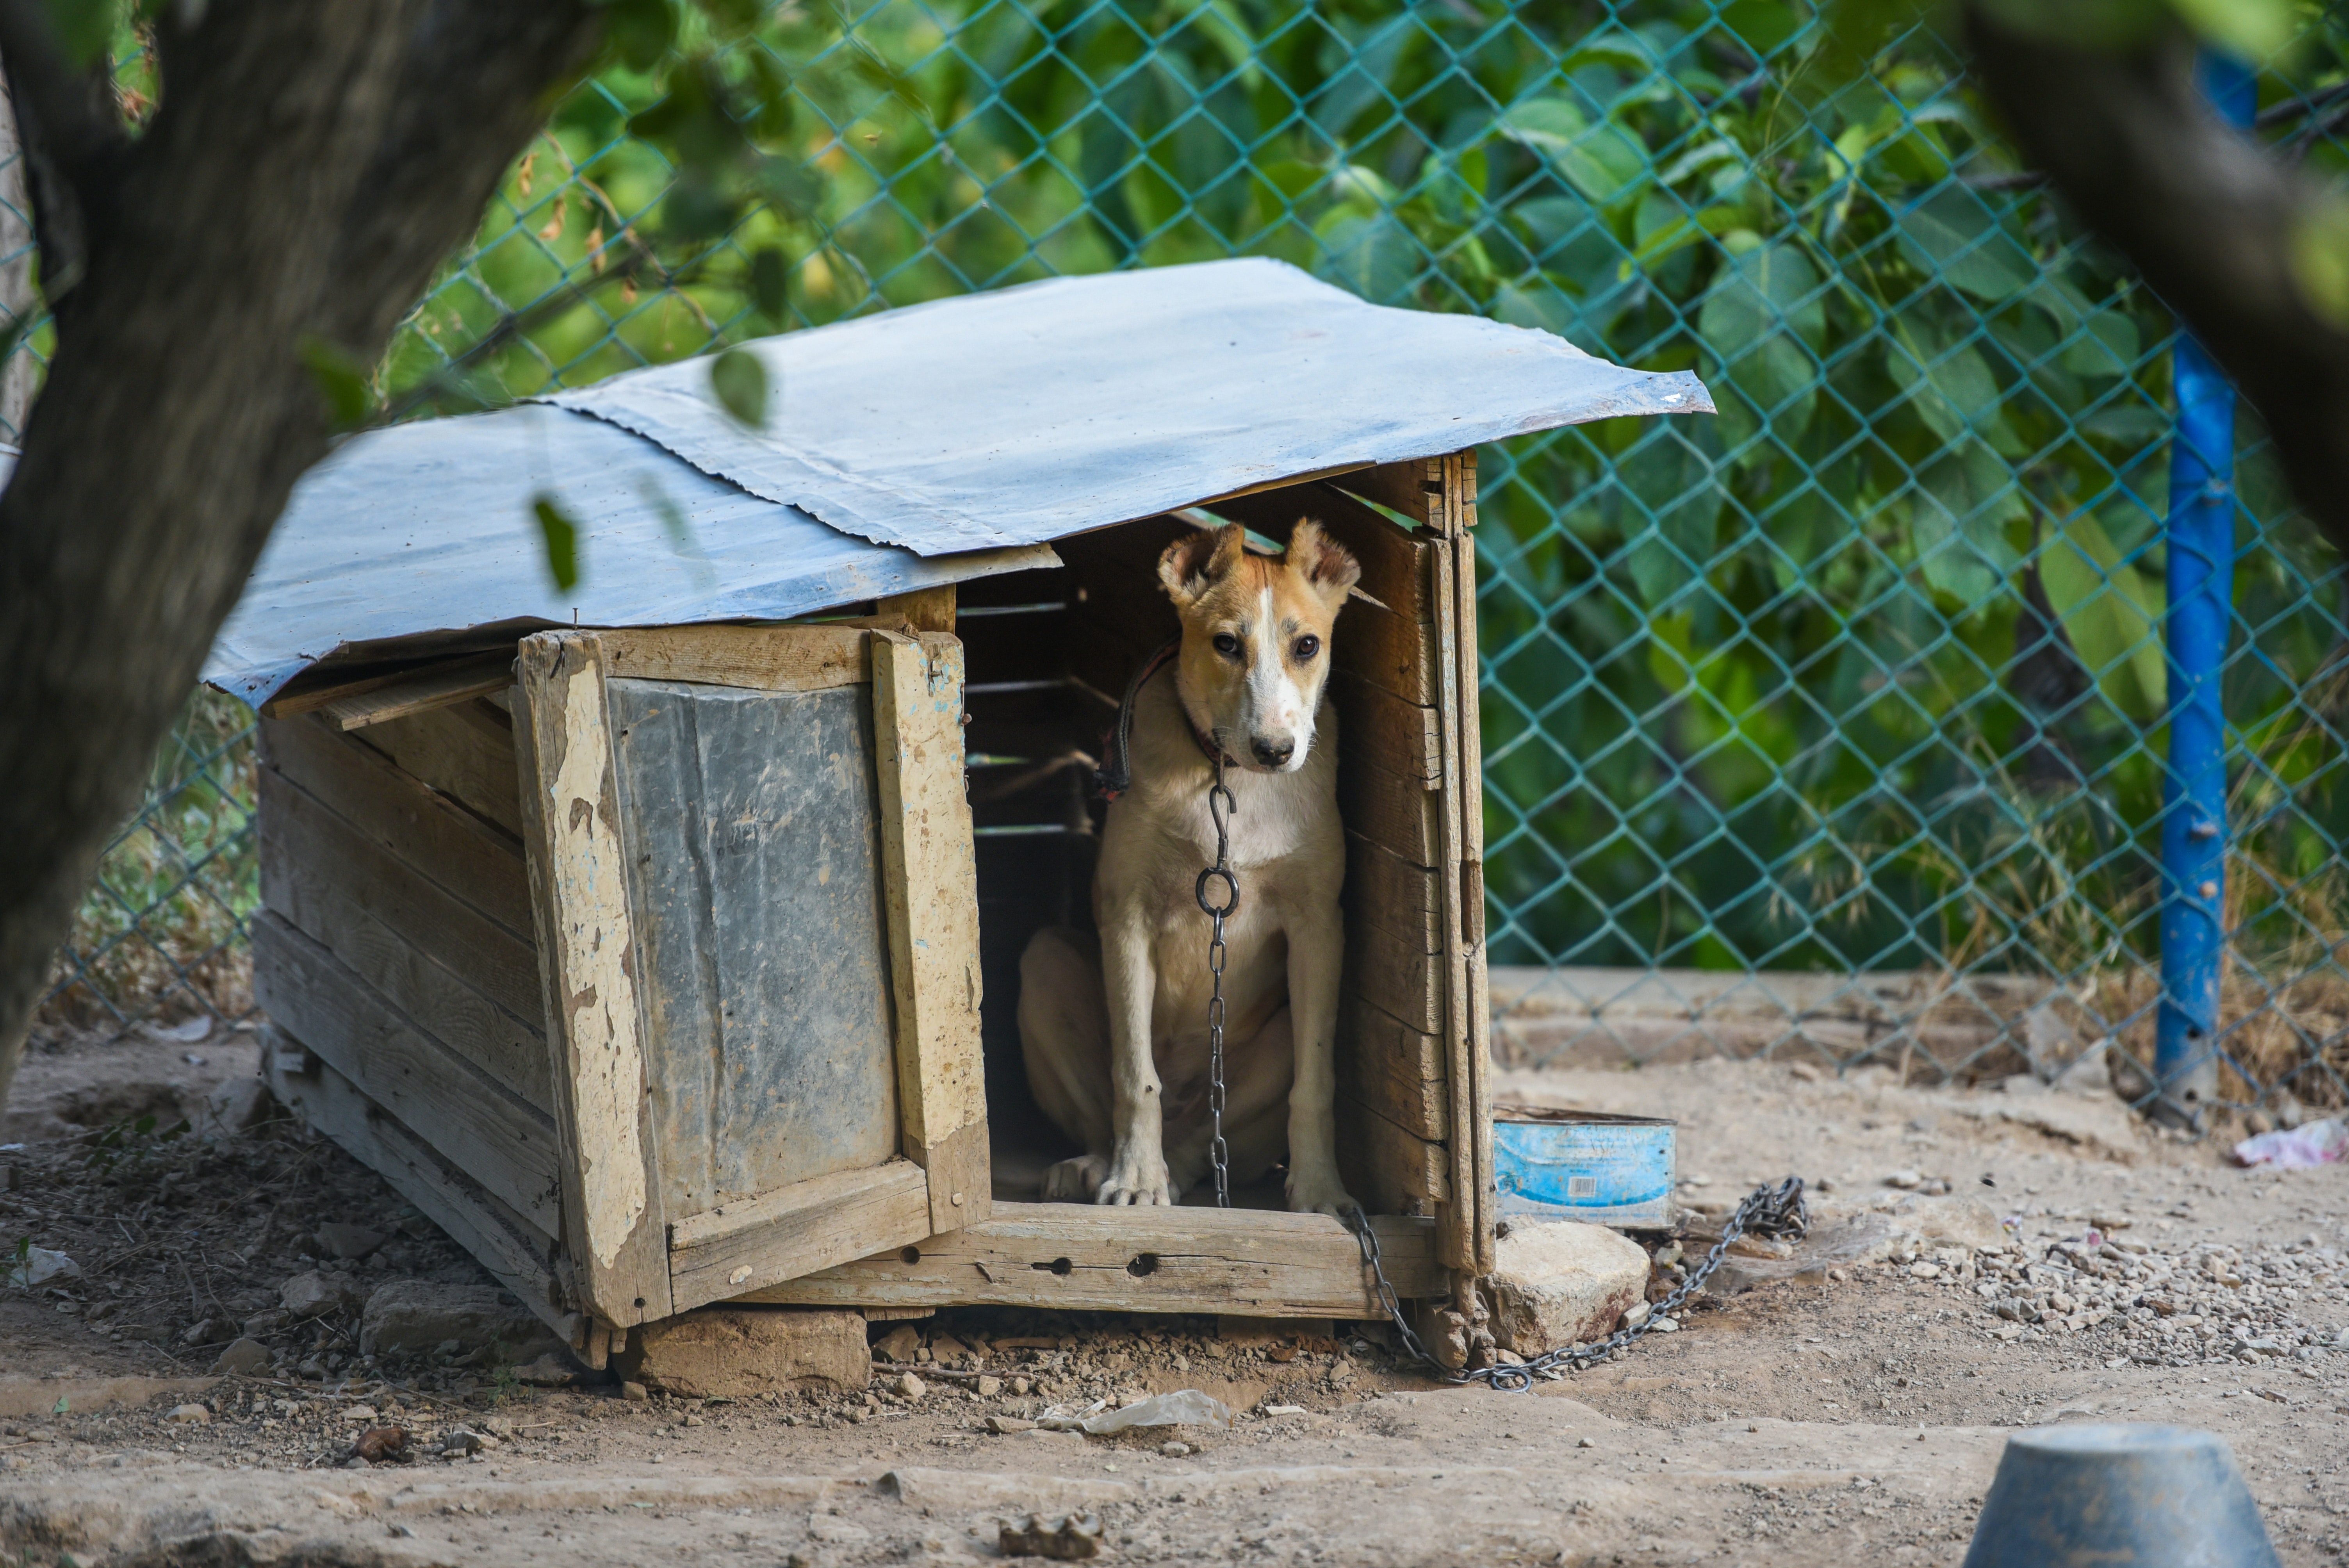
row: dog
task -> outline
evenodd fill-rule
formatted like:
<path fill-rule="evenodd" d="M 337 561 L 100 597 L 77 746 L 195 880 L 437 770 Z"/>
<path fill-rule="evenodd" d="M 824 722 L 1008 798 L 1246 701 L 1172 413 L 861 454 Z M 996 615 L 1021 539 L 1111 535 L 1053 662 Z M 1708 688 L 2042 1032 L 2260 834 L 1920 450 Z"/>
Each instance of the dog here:
<path fill-rule="evenodd" d="M 1085 1152 L 1049 1168 L 1044 1197 L 1112 1205 L 1172 1204 L 1212 1171 L 1209 924 L 1194 891 L 1202 870 L 1215 863 L 1216 835 L 1207 799 L 1219 748 L 1235 803 L 1229 818 L 1229 861 L 1241 890 L 1226 930 L 1224 1130 L 1233 1186 L 1257 1179 L 1286 1157 L 1288 1207 L 1344 1218 L 1352 1209 L 1335 1161 L 1333 1045 L 1344 939 L 1339 904 L 1346 857 L 1336 797 L 1336 715 L 1322 711 L 1333 625 L 1361 568 L 1314 521 L 1301 520 L 1280 557 L 1252 554 L 1237 524 L 1180 540 L 1164 551 L 1157 573 L 1182 621 L 1180 655 L 1141 684 L 1133 707 L 1131 786 L 1109 806 L 1092 894 L 1098 940 L 1061 926 L 1040 930 L 1022 955 L 1019 1020 L 1029 1081 L 1042 1109 Z"/>

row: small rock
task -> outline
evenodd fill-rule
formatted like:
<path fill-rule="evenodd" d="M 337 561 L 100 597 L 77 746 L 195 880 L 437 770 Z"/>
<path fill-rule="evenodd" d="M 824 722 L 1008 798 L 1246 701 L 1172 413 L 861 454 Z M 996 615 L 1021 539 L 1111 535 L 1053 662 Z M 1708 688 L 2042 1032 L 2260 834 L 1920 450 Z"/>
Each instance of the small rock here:
<path fill-rule="evenodd" d="M 389 1238 L 383 1233 L 363 1226 L 340 1222 L 329 1222 L 321 1225 L 314 1236 L 323 1252 L 336 1258 L 354 1261 L 365 1258 L 381 1247 Z"/>
<path fill-rule="evenodd" d="M 347 1274 L 312 1270 L 288 1279 L 280 1289 L 280 1305 L 295 1318 L 317 1317 L 341 1312 L 357 1305 L 359 1298 L 356 1284 Z"/>
<path fill-rule="evenodd" d="M 650 1394 L 646 1385 L 637 1381 L 624 1380 L 619 1385 L 621 1397 L 625 1402 L 649 1402 Z"/>
<path fill-rule="evenodd" d="M 1621 1314 L 1621 1326 L 1626 1329 L 1636 1329 L 1647 1323 L 1652 1309 L 1649 1303 L 1642 1301 L 1635 1304 Z"/>
<path fill-rule="evenodd" d="M 439 1451 L 445 1454 L 468 1455 L 481 1452 L 486 1445 L 485 1440 L 481 1435 L 466 1429 L 460 1428 L 451 1430 L 443 1437 Z"/>
<path fill-rule="evenodd" d="M 819 1387 L 862 1391 L 873 1378 L 866 1320 L 855 1311 L 782 1307 L 726 1306 L 699 1309 L 634 1329 L 616 1367 L 621 1377 L 645 1384 L 652 1391 L 689 1398 L 745 1398 Z"/>
<path fill-rule="evenodd" d="M 1650 1324 L 1653 1332 L 1668 1334 L 1677 1332 L 1681 1326 L 1675 1318 L 1669 1316 L 1654 1316 Z"/>
<path fill-rule="evenodd" d="M 563 1347 L 552 1330 L 531 1312 L 493 1285 L 395 1278 L 383 1284 L 367 1296 L 361 1318 L 359 1346 L 362 1355 L 379 1355 L 387 1351 L 430 1352 L 445 1348 L 454 1355 L 483 1348 L 494 1349 L 510 1361 L 526 1363 L 546 1351 Z"/>
<path fill-rule="evenodd" d="M 898 1374 L 890 1383 L 889 1387 L 891 1391 L 905 1398 L 918 1399 L 926 1393 L 926 1385 L 918 1376 L 911 1372 Z"/>
<path fill-rule="evenodd" d="M 1911 1264 L 1909 1271 L 1913 1277 L 1924 1280 L 1935 1280 L 1940 1278 L 1941 1271 L 1939 1265 L 1929 1262 L 1920 1261 Z"/>
<path fill-rule="evenodd" d="M 984 1423 L 986 1429 L 991 1433 L 1000 1435 L 1035 1430 L 1038 1423 L 1031 1419 L 1009 1416 L 992 1415 L 986 1418 Z"/>
<path fill-rule="evenodd" d="M 1031 1380 L 1024 1377 L 1014 1377 L 1009 1381 L 1009 1390 L 1013 1395 L 1024 1397 L 1032 1391 Z"/>
<path fill-rule="evenodd" d="M 1528 1357 L 1605 1336 L 1619 1317 L 1636 1307 L 1645 1316 L 1644 1293 L 1651 1274 L 1651 1258 L 1637 1243 L 1604 1226 L 1567 1221 L 1517 1222 L 1497 1243 L 1497 1266 L 1485 1283 L 1495 1340 L 1498 1346 Z"/>
<path fill-rule="evenodd" d="M 1789 1068 L 1790 1075 L 1800 1081 L 1814 1083 L 1821 1081 L 1821 1074 L 1818 1068 L 1809 1063 L 1796 1062 Z"/>
<path fill-rule="evenodd" d="M 1190 1445 L 1180 1441 L 1169 1441 L 1161 1445 L 1159 1450 L 1163 1456 L 1172 1458 L 1187 1457 L 1193 1450 Z"/>
<path fill-rule="evenodd" d="M 1576 1445 L 1578 1449 L 1595 1449 L 1597 1445 L 1594 1439 L 1588 1437 L 1583 1437 L 1578 1439 Z"/>
<path fill-rule="evenodd" d="M 25 1262 L 16 1264 L 8 1270 L 8 1283 L 20 1290 L 31 1290 L 35 1285 L 45 1284 L 62 1274 L 79 1274 L 82 1266 L 62 1253 L 45 1247 L 26 1247 L 25 1251 Z"/>
<path fill-rule="evenodd" d="M 281 1329 L 293 1321 L 293 1314 L 281 1306 L 265 1309 L 248 1317 L 242 1326 L 245 1336 L 259 1337 Z"/>
<path fill-rule="evenodd" d="M 224 1318 L 208 1317 L 191 1326 L 180 1338 L 183 1345 L 193 1346 L 205 1346 L 225 1343 L 236 1336 L 237 1326 Z"/>
<path fill-rule="evenodd" d="M 921 1347 L 921 1337 L 918 1330 L 911 1324 L 901 1324 L 885 1334 L 873 1346 L 877 1359 L 905 1364 L 913 1361 Z"/>
<path fill-rule="evenodd" d="M 186 1403 L 176 1407 L 168 1412 L 165 1418 L 171 1422 L 188 1424 L 210 1424 L 212 1413 L 204 1406 L 198 1403 Z"/>
<path fill-rule="evenodd" d="M 211 1370 L 214 1376 L 237 1375 L 258 1377 L 267 1374 L 273 1367 L 274 1358 L 268 1347 L 258 1339 L 248 1336 L 236 1339 L 222 1352 Z"/>
<path fill-rule="evenodd" d="M 1915 1189 L 1922 1183 L 1923 1178 L 1920 1172 L 1912 1170 L 1902 1170 L 1892 1172 L 1884 1179 L 1886 1185 L 1903 1190 Z"/>
<path fill-rule="evenodd" d="M 695 1428 L 706 1426 L 707 1422 L 704 1418 L 697 1414 L 688 1413 L 683 1418 L 681 1425 L 688 1428 Z"/>
<path fill-rule="evenodd" d="M 991 1376 L 982 1376 L 977 1379 L 974 1386 L 979 1398 L 989 1398 L 997 1397 L 1001 1393 L 1003 1386 L 1002 1378 Z"/>
<path fill-rule="evenodd" d="M 959 1367 L 966 1360 L 976 1366 L 978 1358 L 967 1346 L 952 1336 L 941 1334 L 933 1338 L 930 1347 L 932 1357 L 938 1365 L 950 1367 Z"/>

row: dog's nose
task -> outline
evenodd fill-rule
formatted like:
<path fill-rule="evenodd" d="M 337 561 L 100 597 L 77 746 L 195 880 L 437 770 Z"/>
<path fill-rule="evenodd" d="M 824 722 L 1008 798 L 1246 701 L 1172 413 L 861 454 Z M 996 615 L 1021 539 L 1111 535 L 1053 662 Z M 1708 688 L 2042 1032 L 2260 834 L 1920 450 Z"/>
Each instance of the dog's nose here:
<path fill-rule="evenodd" d="M 1293 740 L 1274 741 L 1258 736 L 1253 738 L 1251 744 L 1254 754 L 1259 762 L 1268 767 L 1276 767 L 1285 764 L 1294 753 L 1295 744 Z"/>

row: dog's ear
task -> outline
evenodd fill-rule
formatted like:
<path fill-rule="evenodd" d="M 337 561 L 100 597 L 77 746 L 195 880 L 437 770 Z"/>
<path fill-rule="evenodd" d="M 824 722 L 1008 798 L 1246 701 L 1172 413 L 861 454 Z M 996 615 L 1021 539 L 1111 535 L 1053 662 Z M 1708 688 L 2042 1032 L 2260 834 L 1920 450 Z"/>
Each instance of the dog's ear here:
<path fill-rule="evenodd" d="M 1353 554 L 1330 538 L 1315 520 L 1299 520 L 1292 532 L 1286 556 L 1287 562 L 1334 614 L 1343 603 L 1349 592 L 1361 577 L 1361 569 Z"/>
<path fill-rule="evenodd" d="M 1178 608 L 1188 608 L 1227 576 L 1240 562 L 1245 552 L 1245 531 L 1239 524 L 1227 524 L 1213 531 L 1195 531 L 1169 545 L 1159 559 L 1158 574 L 1164 588 Z"/>

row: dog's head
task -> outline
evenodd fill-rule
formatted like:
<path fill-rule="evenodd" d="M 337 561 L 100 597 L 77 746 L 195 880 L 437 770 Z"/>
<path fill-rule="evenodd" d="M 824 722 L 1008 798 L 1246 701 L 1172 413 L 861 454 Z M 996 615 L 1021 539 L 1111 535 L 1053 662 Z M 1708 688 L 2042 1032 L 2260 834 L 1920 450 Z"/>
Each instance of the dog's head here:
<path fill-rule="evenodd" d="M 1329 665 L 1328 643 L 1334 620 L 1361 573 L 1357 561 L 1309 519 L 1297 523 L 1285 554 L 1276 557 L 1249 554 L 1242 528 L 1236 523 L 1180 540 L 1162 553 L 1158 573 L 1183 622 L 1179 687 L 1192 721 L 1242 766 L 1259 772 L 1290 771 L 1302 767 L 1309 752 Z"/>

